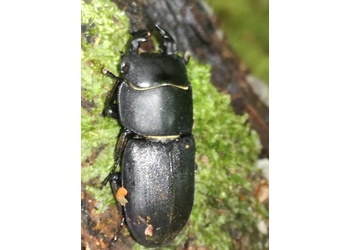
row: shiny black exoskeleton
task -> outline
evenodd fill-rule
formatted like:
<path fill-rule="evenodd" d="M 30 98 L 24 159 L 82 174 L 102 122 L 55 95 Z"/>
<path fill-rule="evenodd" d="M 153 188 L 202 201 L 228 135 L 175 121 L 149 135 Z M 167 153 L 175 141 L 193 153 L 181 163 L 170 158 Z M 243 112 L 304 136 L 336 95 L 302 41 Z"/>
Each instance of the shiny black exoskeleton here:
<path fill-rule="evenodd" d="M 103 184 L 110 182 L 114 194 L 122 187 L 127 190 L 126 200 L 128 201 L 123 207 L 125 221 L 132 235 L 136 241 L 145 246 L 154 247 L 163 245 L 175 238 L 185 225 L 191 213 L 194 195 L 195 155 L 195 143 L 192 135 L 193 113 L 192 87 L 187 77 L 186 66 L 188 59 L 178 56 L 175 41 L 168 33 L 156 25 L 164 41 L 161 53 L 139 53 L 140 43 L 146 42 L 150 34 L 146 31 L 139 31 L 134 34 L 127 51 L 122 57 L 121 70 L 122 77 L 118 77 L 104 69 L 104 73 L 115 79 L 115 84 L 107 99 L 104 115 L 117 119 L 122 127 L 115 150 L 115 165 Z M 120 163 L 121 172 L 115 172 Z"/>

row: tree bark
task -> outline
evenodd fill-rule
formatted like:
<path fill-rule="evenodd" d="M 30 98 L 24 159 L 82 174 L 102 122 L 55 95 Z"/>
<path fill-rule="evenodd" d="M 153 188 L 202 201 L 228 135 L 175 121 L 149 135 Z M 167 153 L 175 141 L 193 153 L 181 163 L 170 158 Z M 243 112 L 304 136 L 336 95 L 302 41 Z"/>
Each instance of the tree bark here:
<path fill-rule="evenodd" d="M 211 12 L 209 7 L 200 0 L 165 0 L 161 1 L 153 0 L 137 0 L 131 1 L 117 0 L 113 0 L 121 9 L 125 10 L 130 20 L 130 31 L 131 33 L 141 29 L 154 30 L 154 24 L 158 23 L 173 36 L 177 44 L 179 51 L 184 53 L 187 51 L 195 58 L 204 63 L 208 63 L 212 66 L 211 77 L 211 82 L 215 85 L 218 90 L 231 96 L 231 104 L 235 113 L 240 115 L 248 112 L 250 125 L 256 130 L 260 137 L 263 148 L 260 157 L 269 157 L 269 109 L 259 98 L 253 91 L 247 80 L 247 70 L 242 67 L 239 59 L 235 54 L 219 27 L 217 19 Z"/>

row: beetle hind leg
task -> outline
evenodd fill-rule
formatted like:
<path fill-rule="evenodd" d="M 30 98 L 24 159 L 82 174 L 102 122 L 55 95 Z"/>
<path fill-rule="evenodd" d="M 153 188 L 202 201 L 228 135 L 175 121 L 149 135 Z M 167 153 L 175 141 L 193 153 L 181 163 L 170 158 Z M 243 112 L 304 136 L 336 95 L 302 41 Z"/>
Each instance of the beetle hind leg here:
<path fill-rule="evenodd" d="M 125 218 L 124 214 L 123 213 L 122 218 L 120 225 L 116 230 L 113 238 L 110 243 L 110 247 L 112 247 L 117 241 L 119 237 L 119 235 L 122 229 L 124 224 Z"/>
<path fill-rule="evenodd" d="M 113 172 L 113 173 L 110 178 L 110 182 L 111 188 L 115 198 L 119 189 L 122 187 L 121 180 L 121 173 L 119 172 Z M 125 220 L 125 216 L 123 212 L 121 204 L 118 201 L 117 204 L 119 213 L 122 217 L 121 222 L 118 228 L 116 228 L 114 235 L 115 236 L 111 239 L 110 246 L 110 247 L 114 245 L 117 241 L 119 237 L 119 235 L 123 227 Z"/>

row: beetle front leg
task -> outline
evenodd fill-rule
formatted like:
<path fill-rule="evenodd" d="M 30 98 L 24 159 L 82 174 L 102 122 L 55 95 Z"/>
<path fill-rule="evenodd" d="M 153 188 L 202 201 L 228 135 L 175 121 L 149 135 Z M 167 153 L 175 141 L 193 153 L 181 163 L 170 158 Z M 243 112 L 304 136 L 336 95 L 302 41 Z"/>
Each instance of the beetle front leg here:
<path fill-rule="evenodd" d="M 109 116 L 115 119 L 118 119 L 118 108 L 116 103 L 115 102 L 117 99 L 118 87 L 121 82 L 122 82 L 122 78 L 118 77 L 106 69 L 103 69 L 103 73 L 111 78 L 116 80 L 111 91 L 109 93 L 106 99 L 105 106 L 103 111 L 103 115 L 105 116 Z"/>

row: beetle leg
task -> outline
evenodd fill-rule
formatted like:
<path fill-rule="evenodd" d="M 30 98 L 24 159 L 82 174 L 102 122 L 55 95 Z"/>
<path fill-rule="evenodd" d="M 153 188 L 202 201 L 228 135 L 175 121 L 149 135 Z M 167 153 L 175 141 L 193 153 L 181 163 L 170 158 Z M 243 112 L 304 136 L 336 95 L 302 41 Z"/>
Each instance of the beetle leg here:
<path fill-rule="evenodd" d="M 121 173 L 119 172 L 115 172 L 111 175 L 110 179 L 110 183 L 113 194 L 116 195 L 118 189 L 122 186 L 121 183 Z M 114 245 L 115 242 L 117 242 L 118 238 L 124 224 L 125 218 L 121 205 L 117 201 L 118 210 L 119 214 L 123 217 L 119 226 L 116 230 L 114 234 L 114 236 L 110 243 L 110 246 Z"/>
<path fill-rule="evenodd" d="M 119 172 L 113 172 L 110 176 L 110 182 L 111 188 L 113 192 L 114 196 L 117 193 L 118 189 L 122 186 L 121 181 L 121 173 Z"/>
<path fill-rule="evenodd" d="M 113 118 L 118 119 L 118 108 L 116 102 L 115 104 L 115 100 L 117 100 L 118 87 L 121 82 L 122 82 L 122 78 L 118 77 L 106 69 L 103 69 L 103 73 L 108 76 L 116 80 L 116 81 L 114 84 L 112 89 L 108 95 L 106 100 L 105 107 L 103 111 L 103 115 L 112 117 Z"/>
<path fill-rule="evenodd" d="M 115 232 L 113 239 L 111 240 L 110 247 L 113 246 L 118 239 L 118 237 L 121 231 L 124 224 L 125 219 L 124 215 L 122 215 L 122 219 L 119 227 Z"/>
<path fill-rule="evenodd" d="M 177 48 L 176 44 L 174 40 L 169 33 L 162 29 L 159 25 L 160 24 L 155 24 L 155 26 L 159 32 L 162 36 L 164 41 L 163 44 L 163 45 L 165 48 L 164 52 L 168 55 L 175 55 L 177 52 Z"/>
<path fill-rule="evenodd" d="M 116 172 L 115 171 L 118 166 L 123 152 L 127 142 L 129 138 L 132 134 L 132 132 L 128 130 L 123 130 L 120 135 L 117 142 L 115 149 L 115 163 L 112 169 L 109 174 L 104 180 L 101 184 L 103 188 L 109 181 L 111 181 L 113 177 L 114 178 Z"/>

